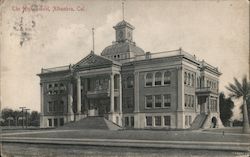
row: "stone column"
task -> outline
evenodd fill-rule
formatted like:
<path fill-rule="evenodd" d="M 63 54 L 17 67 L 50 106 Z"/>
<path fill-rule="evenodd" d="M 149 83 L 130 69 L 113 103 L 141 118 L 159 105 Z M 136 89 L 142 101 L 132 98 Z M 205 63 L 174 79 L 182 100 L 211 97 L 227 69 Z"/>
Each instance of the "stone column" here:
<path fill-rule="evenodd" d="M 44 115 L 44 88 L 43 83 L 40 83 L 40 108 L 41 112 L 40 117 L 40 128 L 46 127 L 44 121 L 44 117 L 43 119 Z"/>
<path fill-rule="evenodd" d="M 73 114 L 73 85 L 71 81 L 68 83 L 68 97 L 67 95 L 68 99 L 67 110 L 68 117 L 67 121 L 69 122 L 73 120 L 72 116 Z"/>
<path fill-rule="evenodd" d="M 87 97 L 88 87 L 88 81 L 87 77 L 84 81 L 84 87 L 86 94 L 84 101 L 84 104 L 85 114 L 88 114 L 88 101 Z"/>
<path fill-rule="evenodd" d="M 41 115 L 44 115 L 44 90 L 43 83 L 40 83 L 40 105 Z"/>
<path fill-rule="evenodd" d="M 81 114 L 81 78 L 79 76 L 75 79 L 77 79 L 77 114 Z"/>
<path fill-rule="evenodd" d="M 184 73 L 183 68 L 181 65 L 177 67 L 177 81 L 178 79 L 177 85 L 178 89 L 176 90 L 178 90 L 177 94 L 178 98 L 177 103 L 178 101 L 177 106 L 177 112 L 176 119 L 177 119 L 176 123 L 176 127 L 179 128 L 183 128 L 185 127 L 184 114 L 184 104 L 185 100 L 184 93 Z"/>
<path fill-rule="evenodd" d="M 113 113 L 114 111 L 114 75 L 115 74 L 111 73 L 110 78 L 110 113 Z"/>
<path fill-rule="evenodd" d="M 183 111 L 184 109 L 184 100 L 185 102 L 184 95 L 184 76 L 183 69 L 180 65 L 180 68 L 179 66 L 177 70 L 178 80 L 177 78 L 178 82 L 177 81 L 178 85 L 178 100 L 177 111 Z"/>
<path fill-rule="evenodd" d="M 135 106 L 134 111 L 135 112 L 139 112 L 139 72 L 135 72 L 134 75 L 134 108 Z"/>
<path fill-rule="evenodd" d="M 119 78 L 119 112 L 122 113 L 122 78 L 120 73 Z"/>

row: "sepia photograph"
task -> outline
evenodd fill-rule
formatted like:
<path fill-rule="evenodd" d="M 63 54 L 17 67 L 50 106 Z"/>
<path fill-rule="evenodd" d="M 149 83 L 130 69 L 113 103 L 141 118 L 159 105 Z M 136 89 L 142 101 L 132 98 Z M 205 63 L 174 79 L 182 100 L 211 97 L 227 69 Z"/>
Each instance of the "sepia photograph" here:
<path fill-rule="evenodd" d="M 249 0 L 89 0 L 0 0 L 0 157 L 157 157 L 250 157 L 250 78 L 249 17 Z"/>

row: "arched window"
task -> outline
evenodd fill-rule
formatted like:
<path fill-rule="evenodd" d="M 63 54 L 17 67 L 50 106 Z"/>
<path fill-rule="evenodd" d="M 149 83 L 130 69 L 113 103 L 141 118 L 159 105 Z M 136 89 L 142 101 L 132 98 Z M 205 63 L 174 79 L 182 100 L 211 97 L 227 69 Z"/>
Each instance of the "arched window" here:
<path fill-rule="evenodd" d="M 171 72 L 168 71 L 164 73 L 164 85 L 171 84 L 171 78 L 170 80 L 171 76 Z"/>
<path fill-rule="evenodd" d="M 161 72 L 156 72 L 155 77 L 155 85 L 161 85 L 162 83 L 161 84 L 162 80 L 162 76 Z"/>
<path fill-rule="evenodd" d="M 132 76 L 128 76 L 130 77 L 127 77 L 127 88 L 133 88 L 134 84 L 134 80 Z"/>
<path fill-rule="evenodd" d="M 146 78 L 146 86 L 152 86 L 153 76 L 153 74 L 151 73 L 147 73 Z"/>
<path fill-rule="evenodd" d="M 184 84 L 187 84 L 187 73 L 185 71 L 184 78 Z"/>

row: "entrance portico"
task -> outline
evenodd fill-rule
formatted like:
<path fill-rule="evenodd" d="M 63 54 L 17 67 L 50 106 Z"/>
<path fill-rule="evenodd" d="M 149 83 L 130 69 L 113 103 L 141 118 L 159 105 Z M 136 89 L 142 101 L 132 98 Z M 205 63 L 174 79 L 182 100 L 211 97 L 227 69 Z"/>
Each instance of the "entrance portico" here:
<path fill-rule="evenodd" d="M 106 65 L 104 68 L 103 65 L 99 68 L 96 67 L 92 69 L 91 68 L 85 69 L 87 68 L 83 68 L 86 64 L 86 63 L 82 66 L 83 62 L 74 66 L 75 68 L 74 78 L 75 86 L 75 93 L 76 91 L 75 98 L 75 120 L 77 121 L 85 117 L 90 116 L 105 116 L 106 118 L 119 125 L 121 125 L 122 107 L 122 86 L 121 81 L 120 66 L 114 65 L 115 64 Z M 69 100 L 68 107 L 72 106 Z M 100 59 L 106 59 L 105 57 Z M 98 57 L 94 59 L 99 59 Z M 89 60 L 84 60 L 86 62 Z"/>

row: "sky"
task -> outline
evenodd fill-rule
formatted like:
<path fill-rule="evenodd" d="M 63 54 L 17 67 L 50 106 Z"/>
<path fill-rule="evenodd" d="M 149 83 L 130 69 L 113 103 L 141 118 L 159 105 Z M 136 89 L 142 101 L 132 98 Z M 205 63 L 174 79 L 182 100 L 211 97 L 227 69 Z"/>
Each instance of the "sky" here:
<path fill-rule="evenodd" d="M 100 54 L 103 49 L 115 40 L 115 32 L 113 28 L 116 24 L 122 20 L 122 1 L 116 0 L 108 0 L 104 1 L 96 0 L 77 0 L 73 1 L 65 0 L 9 0 L 4 2 L 0 6 L 1 15 L 0 19 L 1 33 L 0 61 L 1 97 L 2 108 L 9 108 L 18 109 L 21 105 L 34 110 L 40 111 L 40 93 L 39 78 L 36 74 L 40 73 L 42 68 L 46 68 L 74 64 L 89 54 L 92 48 L 92 34 L 91 29 L 95 27 L 95 53 Z M 248 75 L 249 43 L 249 2 L 246 0 L 226 0 L 198 1 L 184 0 L 170 1 L 156 0 L 152 1 L 146 0 L 126 0 L 124 9 L 125 20 L 132 24 L 135 28 L 133 38 L 137 45 L 147 51 L 152 53 L 178 49 L 181 47 L 185 51 L 196 55 L 200 60 L 203 59 L 213 66 L 218 67 L 222 74 L 220 78 L 220 91 L 227 93 L 226 87 L 229 82 L 233 82 L 233 77 L 240 79 L 245 75 Z M 234 110 L 234 118 L 240 118 L 237 106 Z M 236 105 L 240 105 L 240 101 L 235 101 Z"/>

